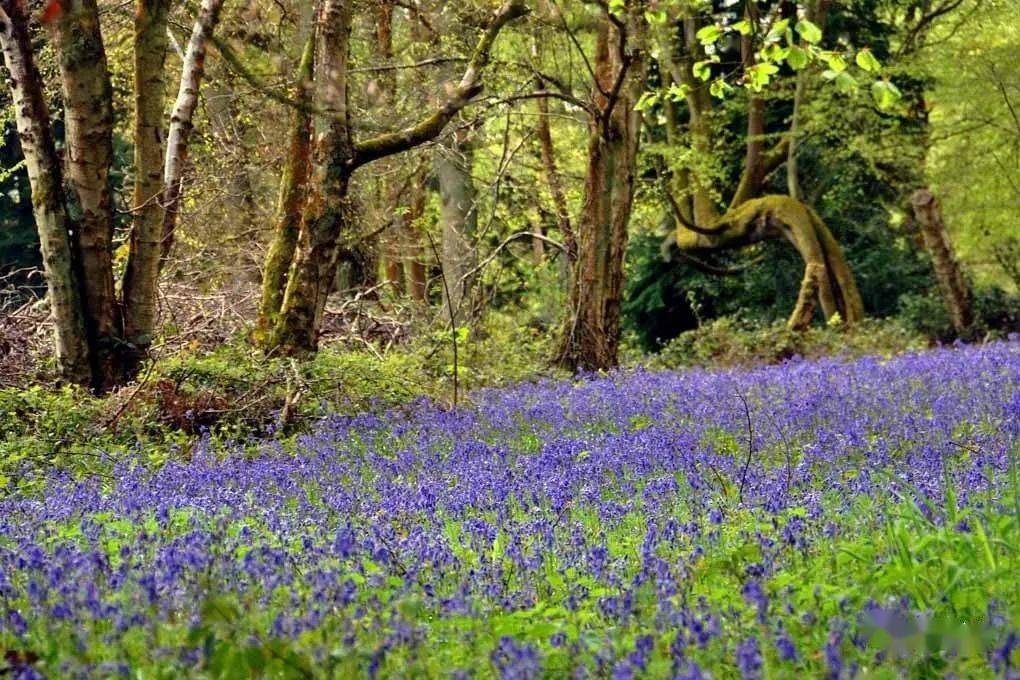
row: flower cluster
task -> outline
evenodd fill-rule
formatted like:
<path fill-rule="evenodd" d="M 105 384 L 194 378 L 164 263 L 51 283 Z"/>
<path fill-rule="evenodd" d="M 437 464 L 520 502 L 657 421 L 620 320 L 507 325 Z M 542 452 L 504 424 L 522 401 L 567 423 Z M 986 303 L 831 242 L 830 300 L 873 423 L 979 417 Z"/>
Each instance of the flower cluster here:
<path fill-rule="evenodd" d="M 887 360 L 793 362 L 752 371 L 628 372 L 479 392 L 471 407 L 451 412 L 425 403 L 385 415 L 333 416 L 291 445 L 267 440 L 256 452 L 216 453 L 201 443 L 186 457 L 156 469 L 125 459 L 107 473 L 81 480 L 53 471 L 43 495 L 0 499 L 0 651 L 14 676 L 106 676 L 148 671 L 338 675 L 532 678 L 537 676 L 706 677 L 794 675 L 848 677 L 867 670 L 1016 676 L 1020 610 L 1020 476 L 1016 463 L 1020 416 L 1020 344 L 944 349 Z"/>

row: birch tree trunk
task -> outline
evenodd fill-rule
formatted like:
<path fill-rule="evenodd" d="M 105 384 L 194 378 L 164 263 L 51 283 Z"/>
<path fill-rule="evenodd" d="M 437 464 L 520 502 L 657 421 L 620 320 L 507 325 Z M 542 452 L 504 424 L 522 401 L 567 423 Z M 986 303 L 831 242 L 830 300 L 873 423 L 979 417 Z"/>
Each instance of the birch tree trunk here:
<path fill-rule="evenodd" d="M 55 352 L 60 372 L 65 379 L 78 384 L 89 385 L 92 380 L 87 339 L 77 277 L 73 261 L 70 231 L 71 224 L 63 200 L 63 182 L 61 161 L 56 151 L 42 79 L 34 60 L 27 18 L 20 0 L 3 0 L 0 4 L 0 44 L 3 50 L 4 61 L 11 78 L 10 83 L 21 147 L 24 156 L 32 193 L 33 211 L 39 236 L 55 333 Z"/>
<path fill-rule="evenodd" d="M 137 0 L 135 13 L 134 54 L 134 183 L 130 248 L 122 288 L 124 337 L 133 347 L 134 363 L 143 357 L 152 342 L 157 318 L 157 286 L 162 249 L 161 245 L 165 211 L 163 205 L 164 130 L 163 123 L 165 96 L 165 64 L 168 46 L 167 24 L 170 0 Z"/>
<path fill-rule="evenodd" d="M 190 139 L 193 129 L 193 117 L 198 104 L 201 86 L 205 73 L 205 62 L 208 42 L 218 24 L 224 0 L 203 0 L 202 4 L 185 53 L 180 86 L 171 115 L 167 138 L 167 154 L 163 173 L 165 214 L 161 234 L 161 266 L 165 263 L 171 250 L 182 198 L 184 174 L 187 166 Z"/>
<path fill-rule="evenodd" d="M 115 297 L 112 264 L 113 196 L 110 178 L 113 156 L 112 136 L 114 123 L 111 86 L 96 0 L 64 0 L 60 14 L 50 26 L 61 74 L 66 126 L 65 134 L 67 179 L 71 187 L 72 214 L 78 221 L 72 244 L 79 256 L 84 315 L 90 345 L 95 389 L 102 391 L 120 383 L 123 379 L 117 356 L 123 348 L 120 319 Z"/>

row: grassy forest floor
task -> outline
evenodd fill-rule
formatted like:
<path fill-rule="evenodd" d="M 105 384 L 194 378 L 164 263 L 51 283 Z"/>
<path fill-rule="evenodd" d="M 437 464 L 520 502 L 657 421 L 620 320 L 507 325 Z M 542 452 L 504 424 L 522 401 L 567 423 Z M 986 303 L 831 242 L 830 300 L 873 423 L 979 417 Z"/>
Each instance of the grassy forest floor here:
<path fill-rule="evenodd" d="M 1016 677 L 1020 663 L 1020 449 L 1020 346 L 1015 341 L 917 351 L 925 343 L 893 324 L 880 322 L 852 334 L 825 328 L 794 338 L 775 328 L 709 328 L 658 355 L 655 366 L 575 380 L 540 373 L 527 353 L 541 350 L 541 340 L 480 339 L 463 347 L 461 404 L 453 409 L 442 351 L 376 355 L 328 350 L 308 365 L 258 359 L 238 347 L 163 362 L 140 384 L 104 401 L 40 388 L 0 391 L 4 464 L 0 474 L 0 666 L 16 676 L 249 677 L 348 677 L 731 676 Z"/>

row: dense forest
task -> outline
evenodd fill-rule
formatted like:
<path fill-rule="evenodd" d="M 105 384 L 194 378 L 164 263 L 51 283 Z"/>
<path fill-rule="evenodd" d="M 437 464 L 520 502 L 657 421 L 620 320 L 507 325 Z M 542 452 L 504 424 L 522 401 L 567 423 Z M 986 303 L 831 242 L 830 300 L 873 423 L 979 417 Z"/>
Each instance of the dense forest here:
<path fill-rule="evenodd" d="M 1014 678 L 1020 663 L 1018 632 L 1020 223 L 1020 0 L 0 0 L 3 73 L 0 161 L 0 676 L 393 677 L 851 677 L 859 673 Z"/>
<path fill-rule="evenodd" d="M 678 2 L 505 4 L 295 3 L 80 3 L 68 2 L 13 3 L 5 9 L 4 58 L 11 81 L 5 130 L 2 254 L 6 312 L 49 311 L 56 351 L 41 357 L 9 320 L 4 324 L 9 370 L 21 372 L 51 356 L 63 378 L 105 392 L 134 380 L 147 360 L 194 343 L 247 342 L 270 355 L 306 356 L 323 346 L 371 343 L 385 350 L 459 334 L 464 345 L 490 332 L 494 316 L 543 336 L 528 359 L 578 370 L 616 367 L 622 342 L 639 352 L 658 351 L 677 336 L 727 318 L 766 324 L 785 318 L 790 330 L 894 317 L 930 339 L 975 338 L 1016 328 L 1018 120 L 1014 4 L 1009 2 L 787 2 L 711 5 Z"/>

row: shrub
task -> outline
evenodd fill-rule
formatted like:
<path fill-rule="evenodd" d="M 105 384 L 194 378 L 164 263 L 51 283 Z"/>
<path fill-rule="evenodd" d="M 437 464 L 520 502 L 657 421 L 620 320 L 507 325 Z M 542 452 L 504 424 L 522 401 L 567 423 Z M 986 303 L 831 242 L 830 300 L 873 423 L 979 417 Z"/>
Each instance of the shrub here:
<path fill-rule="evenodd" d="M 972 341 L 1005 336 L 1011 333 L 1020 332 L 1020 295 L 995 286 L 980 286 L 973 289 L 973 304 L 975 319 L 971 327 L 961 334 L 962 339 Z M 937 290 L 933 289 L 925 293 L 913 293 L 902 297 L 900 303 L 900 315 L 908 326 L 933 339 L 941 341 L 951 341 L 957 337 L 944 304 Z"/>
<path fill-rule="evenodd" d="M 783 322 L 767 324 L 730 317 L 725 317 L 708 322 L 696 330 L 683 333 L 665 346 L 659 354 L 647 359 L 646 365 L 663 368 L 716 365 L 725 366 L 743 366 L 778 363 L 795 357 L 812 358 L 832 355 L 854 357 L 869 355 L 889 356 L 927 346 L 928 342 L 922 335 L 906 327 L 894 319 L 870 319 L 849 328 L 839 325 L 824 327 L 813 327 L 804 332 L 789 332 Z"/>

